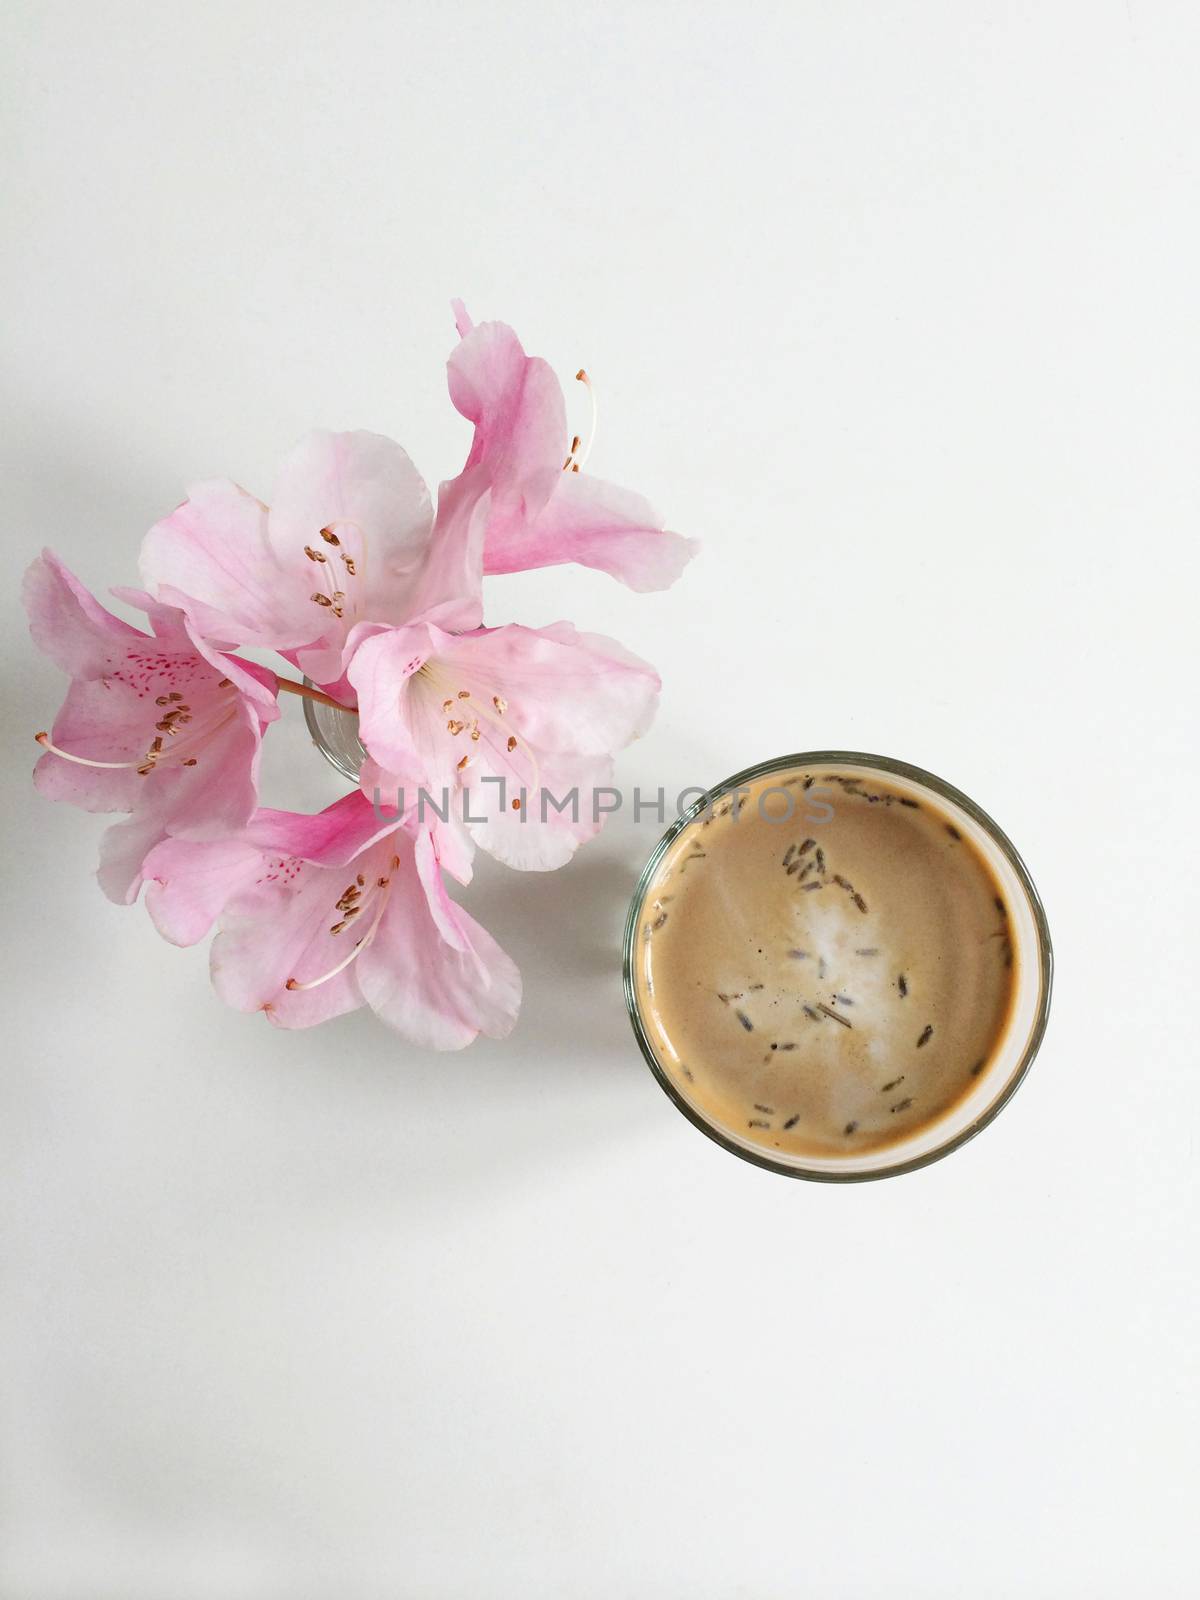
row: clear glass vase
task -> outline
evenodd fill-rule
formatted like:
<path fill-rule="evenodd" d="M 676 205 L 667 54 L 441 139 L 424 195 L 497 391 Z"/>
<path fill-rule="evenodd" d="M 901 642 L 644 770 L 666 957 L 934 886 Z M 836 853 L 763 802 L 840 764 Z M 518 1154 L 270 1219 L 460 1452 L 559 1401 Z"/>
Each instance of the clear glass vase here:
<path fill-rule="evenodd" d="M 357 783 L 362 763 L 366 756 L 366 751 L 359 737 L 357 712 L 328 705 L 305 697 L 303 704 L 306 723 L 314 744 L 329 763 L 344 777 L 352 783 Z M 314 687 L 306 677 L 305 686 Z"/>

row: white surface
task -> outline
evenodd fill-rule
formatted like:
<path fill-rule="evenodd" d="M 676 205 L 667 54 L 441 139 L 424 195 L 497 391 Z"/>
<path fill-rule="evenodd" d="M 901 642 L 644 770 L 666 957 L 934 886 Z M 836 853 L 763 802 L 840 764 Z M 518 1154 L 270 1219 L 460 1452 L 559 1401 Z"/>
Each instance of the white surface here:
<path fill-rule="evenodd" d="M 7 83 L 5 623 L 7 875 L 0 1593 L 26 1600 L 264 1597 L 948 1597 L 1194 1595 L 1196 1434 L 1196 895 L 1184 867 L 1200 791 L 1192 729 L 1197 503 L 1197 13 L 1186 4 L 497 6 L 6 6 L 0 48 Z M 142 911 L 112 908 L 89 880 L 101 821 L 36 801 L 26 774 L 62 683 L 28 648 L 14 598 L 16 570 L 48 541 L 95 587 L 132 579 L 139 535 L 197 476 L 225 472 L 265 492 L 284 449 L 311 424 L 394 432 L 433 481 L 458 467 L 468 434 L 443 392 L 454 292 L 570 373 L 586 361 L 603 408 L 594 470 L 644 490 L 707 548 L 673 592 L 644 598 L 568 568 L 492 584 L 492 620 L 574 618 L 652 656 L 666 680 L 659 724 L 620 764 L 626 783 L 702 783 L 781 750 L 843 745 L 908 757 L 967 789 L 1012 833 L 1045 896 L 1058 953 L 1057 998 L 1045 1051 L 1015 1102 L 974 1145 L 914 1177 L 842 1190 L 784 1181 L 720 1153 L 676 1114 L 640 1062 L 621 1008 L 616 945 L 627 895 L 657 828 L 623 823 L 553 877 L 484 874 L 468 903 L 523 965 L 528 999 L 515 1037 L 447 1059 L 415 1054 L 363 1014 L 300 1037 L 223 1010 L 206 985 L 205 956 L 160 944 Z M 318 807 L 337 793 L 293 709 L 272 750 L 269 799 Z"/>

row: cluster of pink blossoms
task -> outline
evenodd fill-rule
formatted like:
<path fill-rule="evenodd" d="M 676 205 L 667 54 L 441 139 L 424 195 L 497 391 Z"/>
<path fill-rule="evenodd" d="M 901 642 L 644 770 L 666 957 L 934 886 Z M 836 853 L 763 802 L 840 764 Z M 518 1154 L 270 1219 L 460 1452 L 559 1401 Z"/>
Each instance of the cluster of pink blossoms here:
<path fill-rule="evenodd" d="M 49 551 L 31 565 L 25 585 L 33 639 L 72 679 L 34 775 L 40 792 L 91 811 L 128 813 L 103 836 L 99 882 L 113 900 L 131 904 L 142 890 L 153 922 L 170 942 L 192 945 L 218 926 L 210 957 L 214 984 L 225 1001 L 286 1027 L 306 1027 L 365 1004 L 411 1040 L 444 1050 L 510 1031 L 520 1004 L 520 973 L 487 932 L 446 893 L 444 873 L 466 884 L 477 845 L 515 868 L 557 868 L 599 827 L 588 807 L 567 811 L 534 803 L 542 788 L 557 796 L 609 782 L 614 753 L 647 729 L 657 703 L 658 675 L 616 642 L 559 625 L 483 627 L 483 576 L 573 561 L 605 571 L 641 592 L 669 586 L 693 554 L 693 543 L 666 530 L 642 498 L 579 473 L 558 379 L 501 323 L 472 324 L 456 303 L 460 341 L 447 364 L 452 403 L 475 427 L 465 468 L 438 489 L 437 508 L 401 446 L 372 432 L 309 434 L 285 461 L 269 506 L 228 480 L 204 481 L 144 538 L 140 589 L 112 591 L 148 616 L 146 633 L 108 613 Z M 261 741 L 288 681 L 232 652 L 273 649 L 339 704 L 357 708 L 366 751 L 360 787 L 315 816 L 258 807 L 257 780 Z M 371 802 L 375 792 L 404 802 L 389 816 Z M 421 789 L 440 803 L 418 807 Z"/>

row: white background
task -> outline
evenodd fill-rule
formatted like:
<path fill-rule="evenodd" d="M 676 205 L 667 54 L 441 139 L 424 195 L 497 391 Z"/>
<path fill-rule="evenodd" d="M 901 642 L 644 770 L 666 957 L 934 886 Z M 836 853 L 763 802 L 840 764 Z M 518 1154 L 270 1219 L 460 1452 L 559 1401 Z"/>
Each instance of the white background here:
<path fill-rule="evenodd" d="M 1196 1538 L 1196 887 L 1187 865 L 1200 795 L 1193 728 L 1198 487 L 1197 11 L 1168 4 L 337 4 L 5 6 L 2 30 L 6 164 L 4 306 L 6 854 L 0 1593 L 15 1600 L 729 1597 L 1194 1596 L 1200 1589 Z M 666 684 L 656 729 L 620 759 L 626 784 L 700 784 L 782 751 L 843 745 L 915 760 L 974 795 L 1014 837 L 1045 897 L 1059 958 L 1052 1027 L 1030 1080 L 993 1128 L 951 1159 L 902 1180 L 840 1189 L 784 1181 L 721 1153 L 676 1113 L 642 1066 L 621 1007 L 617 946 L 627 895 L 659 829 L 622 820 L 558 875 L 480 874 L 466 901 L 523 966 L 527 1000 L 515 1035 L 448 1058 L 414 1052 L 365 1013 L 298 1036 L 223 1009 L 206 984 L 206 955 L 161 944 L 142 911 L 109 906 L 90 879 L 102 820 L 44 804 L 30 792 L 31 734 L 51 721 L 63 683 L 29 648 L 16 600 L 18 569 L 48 542 L 95 588 L 133 580 L 139 536 L 198 477 L 224 473 L 267 495 L 280 456 L 308 426 L 369 427 L 399 436 L 433 483 L 459 468 L 469 432 L 444 395 L 452 294 L 512 324 L 568 381 L 587 364 L 601 398 L 595 471 L 644 491 L 706 548 L 672 592 L 644 597 L 570 567 L 490 583 L 490 621 L 575 619 L 653 658 Z M 316 809 L 340 792 L 293 707 L 272 738 L 266 800 Z"/>

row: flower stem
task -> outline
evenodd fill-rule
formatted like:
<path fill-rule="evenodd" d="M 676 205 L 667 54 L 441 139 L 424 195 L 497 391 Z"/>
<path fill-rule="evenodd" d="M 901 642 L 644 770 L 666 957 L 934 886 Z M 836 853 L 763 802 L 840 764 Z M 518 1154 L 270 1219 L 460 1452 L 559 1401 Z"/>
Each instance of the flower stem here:
<path fill-rule="evenodd" d="M 343 711 L 353 712 L 355 708 L 347 706 L 321 691 L 307 685 L 282 677 L 277 677 L 277 686 L 279 690 L 291 693 Z"/>

